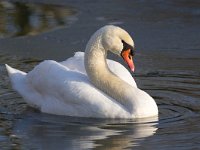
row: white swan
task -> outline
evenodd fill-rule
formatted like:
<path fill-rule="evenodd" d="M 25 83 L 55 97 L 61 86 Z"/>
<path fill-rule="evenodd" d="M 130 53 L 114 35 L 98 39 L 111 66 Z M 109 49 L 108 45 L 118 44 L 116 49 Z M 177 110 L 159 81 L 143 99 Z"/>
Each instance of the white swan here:
<path fill-rule="evenodd" d="M 17 70 L 7 65 L 6 66 L 13 88 L 18 92 L 19 92 L 29 105 L 37 108 L 43 112 L 52 114 L 84 117 L 107 118 L 142 118 L 158 115 L 158 109 L 156 104 L 152 97 L 151 97 L 145 92 L 137 88 L 136 84 L 130 73 L 119 63 L 111 60 L 106 60 L 106 56 L 108 50 L 120 56 L 120 54 L 127 63 L 131 70 L 134 70 L 134 66 L 132 58 L 133 56 L 133 50 L 134 44 L 132 39 L 126 31 L 116 26 L 109 25 L 101 28 L 97 31 L 94 34 L 90 39 L 86 47 L 85 54 L 82 52 L 77 52 L 74 57 L 69 58 L 64 62 L 59 63 L 51 60 L 47 60 L 41 63 L 28 73 Z"/>

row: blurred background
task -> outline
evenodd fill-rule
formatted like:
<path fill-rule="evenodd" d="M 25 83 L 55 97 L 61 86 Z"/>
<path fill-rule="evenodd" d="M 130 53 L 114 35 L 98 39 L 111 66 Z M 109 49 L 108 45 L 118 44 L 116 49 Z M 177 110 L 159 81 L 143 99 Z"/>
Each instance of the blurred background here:
<path fill-rule="evenodd" d="M 68 1 L 60 0 L 56 1 L 52 0 L 30 0 L 28 1 L 24 0 L 22 1 L 0 1 L 0 51 L 15 54 L 45 58 L 60 59 L 65 59 L 67 55 L 72 55 L 74 51 L 84 51 L 87 42 L 92 33 L 101 27 L 107 24 L 112 24 L 120 26 L 126 29 L 134 38 L 136 47 L 140 51 L 180 51 L 180 55 L 185 55 L 185 50 L 188 55 L 188 48 L 192 51 L 199 48 L 200 3 L 198 0 L 171 0 L 167 1 L 159 0 L 150 1 L 146 0 L 140 0 L 132 1 L 128 0 L 124 1 L 120 0 L 107 0 L 109 1 L 98 0 L 94 2 L 89 0 L 80 1 L 76 0 L 66 0 Z"/>

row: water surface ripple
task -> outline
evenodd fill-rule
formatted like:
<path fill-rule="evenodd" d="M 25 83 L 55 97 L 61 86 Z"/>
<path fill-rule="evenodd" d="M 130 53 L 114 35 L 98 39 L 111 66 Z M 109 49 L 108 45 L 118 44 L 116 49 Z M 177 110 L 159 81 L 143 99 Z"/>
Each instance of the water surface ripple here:
<path fill-rule="evenodd" d="M 138 147 L 136 149 L 152 148 L 165 149 L 174 148 L 187 149 L 193 147 L 198 147 L 199 127 L 196 123 L 199 119 L 199 109 L 200 101 L 198 100 L 200 87 L 198 86 L 200 76 L 198 72 L 170 71 L 162 71 L 164 70 L 141 73 L 139 72 L 133 75 L 140 87 L 150 93 L 155 99 L 159 107 L 159 118 L 152 118 L 135 120 L 129 119 L 91 119 L 67 117 L 63 116 L 58 116 L 43 114 L 29 107 L 17 93 L 12 90 L 5 69 L 4 63 L 8 63 L 13 66 L 26 71 L 31 70 L 41 60 L 19 57 L 12 58 L 14 56 L 6 55 L 1 57 L 1 62 L 0 69 L 1 79 L 0 88 L 1 86 L 0 100 L 1 104 L 0 109 L 1 116 L 0 131 L 0 145 L 5 149 L 13 148 L 24 149 L 34 148 L 37 149 L 56 149 L 58 146 L 62 148 L 66 147 L 70 149 L 87 149 L 91 148 L 98 149 L 102 149 L 106 148 L 113 149 Z M 186 140 L 190 144 L 184 144 Z M 143 62 L 142 58 L 139 59 Z"/>

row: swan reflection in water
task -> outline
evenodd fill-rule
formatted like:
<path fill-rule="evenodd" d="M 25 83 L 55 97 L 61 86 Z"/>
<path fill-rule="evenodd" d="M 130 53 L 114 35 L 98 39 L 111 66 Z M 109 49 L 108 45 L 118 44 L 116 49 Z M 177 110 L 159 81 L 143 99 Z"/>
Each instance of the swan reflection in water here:
<path fill-rule="evenodd" d="M 97 119 L 85 118 L 67 117 L 51 115 L 44 114 L 38 113 L 30 114 L 24 116 L 19 120 L 15 122 L 14 129 L 13 133 L 19 138 L 21 145 L 25 146 L 21 148 L 25 148 L 48 149 L 48 150 L 55 149 L 74 149 L 105 148 L 109 148 L 110 150 L 121 149 L 137 146 L 148 137 L 152 136 L 156 133 L 157 129 L 157 123 L 158 117 L 153 117 L 153 118 L 134 120 L 128 119 Z"/>

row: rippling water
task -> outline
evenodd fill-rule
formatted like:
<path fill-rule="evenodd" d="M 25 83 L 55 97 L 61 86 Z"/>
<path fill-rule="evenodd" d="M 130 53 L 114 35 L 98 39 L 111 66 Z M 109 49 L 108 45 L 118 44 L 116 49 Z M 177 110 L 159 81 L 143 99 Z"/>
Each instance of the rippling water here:
<path fill-rule="evenodd" d="M 200 30 L 198 25 L 200 16 L 199 9 L 200 4 L 197 0 L 187 1 L 170 0 L 166 2 L 160 1 L 126 1 L 117 0 L 114 2 L 109 0 L 105 6 L 105 1 L 97 2 L 88 1 L 87 5 L 82 2 L 70 2 L 59 1 L 57 5 L 70 6 L 77 11 L 76 22 L 71 22 L 70 26 L 67 22 L 63 28 L 50 28 L 47 33 L 40 34 L 33 36 L 26 35 L 22 37 L 10 37 L 10 34 L 5 38 L 0 39 L 0 137 L 0 145 L 1 149 L 46 149 L 50 150 L 59 149 L 157 149 L 200 149 L 200 90 Z M 6 63 L 21 70 L 30 71 L 37 64 L 44 59 L 51 59 L 62 60 L 71 56 L 75 51 L 79 50 L 83 51 L 88 38 L 97 29 L 102 25 L 111 23 L 120 25 L 125 28 L 134 36 L 137 52 L 135 59 L 136 65 L 136 71 L 133 75 L 139 87 L 153 96 L 157 103 L 159 108 L 159 117 L 153 118 L 134 120 L 130 119 L 95 119 L 58 116 L 43 114 L 27 106 L 23 99 L 17 93 L 12 90 L 4 65 Z M 120 59 L 112 55 L 110 57 L 123 63 Z"/>

